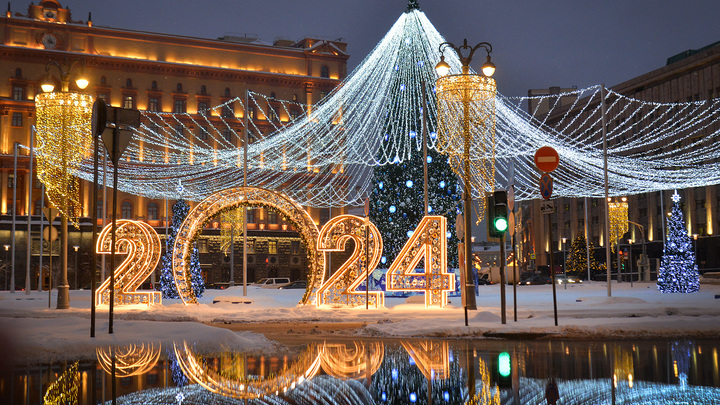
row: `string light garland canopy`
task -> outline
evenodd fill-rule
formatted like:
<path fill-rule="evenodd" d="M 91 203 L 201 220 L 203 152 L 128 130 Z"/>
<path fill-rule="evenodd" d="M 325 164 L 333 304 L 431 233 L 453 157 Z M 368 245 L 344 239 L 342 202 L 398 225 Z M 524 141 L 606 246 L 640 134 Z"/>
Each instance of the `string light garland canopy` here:
<path fill-rule="evenodd" d="M 190 113 L 142 112 L 142 127 L 134 130 L 133 139 L 119 166 L 119 190 L 151 198 L 176 198 L 174 184 L 182 178 L 188 200 L 199 201 L 219 191 L 238 185 L 243 175 L 243 151 L 233 141 L 243 137 L 237 118 L 255 111 L 256 119 L 249 119 L 248 184 L 279 190 L 302 205 L 317 207 L 360 206 L 372 188 L 371 167 L 402 162 L 423 151 L 419 116 L 423 111 L 421 82 L 432 83 L 436 80 L 435 63 L 442 58 L 438 47 L 445 41 L 420 8 L 409 7 L 359 66 L 319 104 L 309 107 L 251 92 L 248 106 L 238 97 L 208 110 L 205 115 Z M 515 171 L 515 196 L 517 201 L 536 199 L 538 175 L 531 162 L 538 145 L 550 145 L 571 163 L 555 170 L 553 177 L 556 197 L 605 198 L 604 188 L 600 85 L 557 95 L 530 97 L 507 97 L 496 93 L 493 101 L 476 102 L 470 115 L 480 117 L 495 109 L 495 173 L 477 167 L 470 172 L 479 183 L 471 189 L 474 200 L 483 196 L 490 184 L 507 184 L 511 163 Z M 634 99 L 608 89 L 607 97 L 609 196 L 623 196 L 666 189 L 700 187 L 720 183 L 720 142 L 712 141 L 720 136 L 720 99 L 678 103 L 653 103 Z M 438 112 L 434 100 L 437 89 L 429 87 L 427 108 L 428 128 L 438 128 Z M 91 181 L 94 167 L 89 157 L 80 164 L 76 175 Z M 462 62 L 453 52 L 443 56 L 451 71 L 462 71 Z M 471 144 L 484 143 L 493 131 L 489 126 L 472 135 Z M 450 148 L 439 143 L 437 132 L 428 135 L 429 149 Z M 548 112 L 527 112 L 527 102 L 548 106 Z M 53 155 L 53 149 L 38 150 L 38 157 Z M 572 105 L 560 107 L 560 99 L 573 99 Z M 492 94 L 494 88 L 486 83 L 486 94 Z M 222 114 L 229 108 L 234 116 Z"/>

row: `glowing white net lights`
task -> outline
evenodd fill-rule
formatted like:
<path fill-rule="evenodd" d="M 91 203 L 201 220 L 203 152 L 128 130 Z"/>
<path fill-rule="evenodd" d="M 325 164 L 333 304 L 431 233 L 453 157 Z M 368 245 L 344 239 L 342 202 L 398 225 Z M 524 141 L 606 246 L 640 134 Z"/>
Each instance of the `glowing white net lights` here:
<path fill-rule="evenodd" d="M 309 110 L 303 106 L 252 93 L 247 107 L 238 97 L 210 110 L 206 115 L 143 112 L 143 124 L 120 163 L 119 188 L 124 191 L 153 198 L 178 198 L 174 184 L 181 178 L 185 187 L 184 198 L 198 201 L 224 188 L 240 185 L 243 177 L 242 120 L 228 115 L 228 110 L 257 117 L 250 125 L 248 184 L 283 192 L 302 205 L 320 207 L 360 205 L 372 186 L 369 167 L 401 161 L 421 150 L 422 82 L 427 83 L 429 129 L 436 128 L 435 79 L 434 66 L 440 57 L 437 46 L 444 41 L 421 10 L 403 13 L 384 38 L 349 77 L 318 105 Z M 720 100 L 661 105 L 635 100 L 610 91 L 607 98 L 609 184 L 611 195 L 626 195 L 663 189 L 694 187 L 720 183 L 720 149 L 719 134 Z M 537 199 L 539 175 L 532 164 L 532 156 L 539 146 L 553 146 L 561 156 L 561 166 L 553 173 L 555 197 L 603 197 L 603 161 L 599 86 L 563 95 L 578 98 L 571 107 L 582 114 L 557 113 L 562 118 L 551 122 L 551 114 L 560 110 L 557 96 L 537 98 L 550 104 L 550 113 L 532 118 L 524 109 L 529 98 L 496 97 L 496 185 L 506 186 L 510 163 L 514 163 L 516 199 Z M 92 162 L 86 159 L 78 174 L 89 181 L 92 177 Z M 460 62 L 449 52 L 446 57 L 453 73 L 460 72 Z M 436 136 L 430 133 L 429 146 L 435 148 Z M 474 198 L 487 190 L 473 189 Z"/>

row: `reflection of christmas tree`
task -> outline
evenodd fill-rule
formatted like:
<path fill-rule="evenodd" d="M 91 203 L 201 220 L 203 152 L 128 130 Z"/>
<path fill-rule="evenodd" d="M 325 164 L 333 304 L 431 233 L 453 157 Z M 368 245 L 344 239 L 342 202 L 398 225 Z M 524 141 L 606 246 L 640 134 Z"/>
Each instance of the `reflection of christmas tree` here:
<path fill-rule="evenodd" d="M 166 242 L 166 252 L 162 259 L 163 266 L 161 271 L 160 284 L 163 298 L 179 298 L 174 281 L 172 265 L 172 253 L 176 238 L 178 229 L 188 214 L 190 209 L 189 205 L 184 200 L 180 199 L 172 206 L 173 215 L 172 222 Z M 200 266 L 199 261 L 199 251 L 194 243 L 190 260 L 191 282 L 194 292 L 197 298 L 201 297 L 205 288 Z"/>
<path fill-rule="evenodd" d="M 581 276 L 587 274 L 587 249 L 585 236 L 581 234 L 572 242 L 569 252 L 566 264 L 566 270 L 569 275 Z M 590 268 L 591 274 L 598 273 L 604 271 L 604 266 L 601 266 L 593 256 L 594 246 L 592 242 L 589 243 L 590 259 Z"/>
<path fill-rule="evenodd" d="M 666 293 L 691 293 L 699 291 L 699 274 L 692 246 L 692 242 L 683 223 L 683 215 L 679 203 L 680 197 L 676 192 L 672 197 L 673 203 L 672 212 L 668 222 L 668 231 L 667 240 L 665 244 L 660 268 L 658 272 L 657 286 L 660 291 Z"/>

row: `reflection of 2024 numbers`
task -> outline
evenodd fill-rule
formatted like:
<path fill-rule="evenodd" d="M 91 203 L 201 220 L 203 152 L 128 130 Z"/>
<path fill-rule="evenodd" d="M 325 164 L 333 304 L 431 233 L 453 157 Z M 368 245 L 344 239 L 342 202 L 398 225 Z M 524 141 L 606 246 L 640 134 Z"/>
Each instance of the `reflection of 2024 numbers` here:
<path fill-rule="evenodd" d="M 132 304 L 161 304 L 161 292 L 149 291 L 138 292 L 137 290 L 142 284 L 153 272 L 159 261 L 161 253 L 161 243 L 158 235 L 153 228 L 143 222 L 128 220 L 118 220 L 116 232 L 116 254 L 123 254 L 127 255 L 121 264 L 114 271 L 115 287 L 115 305 Z M 111 231 L 112 225 L 108 225 L 103 229 L 98 238 L 96 252 L 100 254 L 111 254 Z M 96 290 L 96 304 L 109 304 L 111 295 L 110 286 L 110 277 Z"/>

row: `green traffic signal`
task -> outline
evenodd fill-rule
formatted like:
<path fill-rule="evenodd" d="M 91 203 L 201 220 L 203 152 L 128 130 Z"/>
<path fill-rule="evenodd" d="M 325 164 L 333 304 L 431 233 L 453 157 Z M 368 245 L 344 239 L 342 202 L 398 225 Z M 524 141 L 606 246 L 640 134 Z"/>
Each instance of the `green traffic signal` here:
<path fill-rule="evenodd" d="M 504 217 L 496 217 L 494 221 L 494 225 L 495 229 L 499 232 L 505 232 L 508 228 L 508 222 L 506 218 Z"/>

